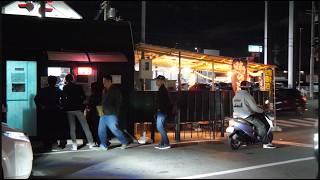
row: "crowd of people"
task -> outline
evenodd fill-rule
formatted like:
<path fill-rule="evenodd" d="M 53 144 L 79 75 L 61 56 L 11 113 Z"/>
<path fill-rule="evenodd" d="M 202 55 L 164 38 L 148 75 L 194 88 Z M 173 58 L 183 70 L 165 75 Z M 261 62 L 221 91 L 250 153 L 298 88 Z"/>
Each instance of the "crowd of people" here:
<path fill-rule="evenodd" d="M 53 149 L 60 147 L 65 149 L 66 141 L 61 135 L 62 129 L 57 124 L 64 120 L 63 115 L 66 115 L 69 126 L 69 132 L 72 142 L 72 150 L 76 151 L 78 148 L 76 133 L 76 121 L 79 122 L 85 134 L 89 149 L 106 150 L 110 147 L 110 133 L 107 131 L 110 130 L 112 134 L 118 138 L 121 144 L 121 149 L 126 149 L 130 142 L 122 131 L 119 126 L 119 117 L 122 100 L 122 95 L 120 89 L 112 83 L 112 76 L 107 74 L 103 76 L 103 91 L 99 90 L 97 81 L 91 84 L 91 94 L 88 100 L 82 87 L 74 82 L 74 75 L 68 74 L 65 78 L 65 85 L 61 91 L 56 85 L 57 81 L 57 77 L 53 76 L 48 76 L 48 87 L 42 88 L 34 99 L 40 115 L 40 125 L 39 134 L 46 147 Z M 159 88 L 157 99 L 157 103 L 156 122 L 157 128 L 161 135 L 161 140 L 159 145 L 154 147 L 158 149 L 167 149 L 171 148 L 167 134 L 165 130 L 166 119 L 170 105 L 168 92 L 165 86 L 165 77 L 160 75 L 156 79 L 156 83 Z"/>
<path fill-rule="evenodd" d="M 39 133 L 47 147 L 52 148 L 56 146 L 65 147 L 66 141 L 61 136 L 62 128 L 56 125 L 62 123 L 64 114 L 67 118 L 69 126 L 69 132 L 72 142 L 72 150 L 77 150 L 78 148 L 76 133 L 76 120 L 80 123 L 85 135 L 89 149 L 107 150 L 110 146 L 110 134 L 108 130 L 121 142 L 121 149 L 126 149 L 130 142 L 125 135 L 119 126 L 119 118 L 122 101 L 122 95 L 120 89 L 112 83 L 112 75 L 103 75 L 102 84 L 103 82 L 103 88 L 100 92 L 97 81 L 91 84 L 91 94 L 88 100 L 82 87 L 74 82 L 74 78 L 72 74 L 68 74 L 65 78 L 65 85 L 61 91 L 56 85 L 58 79 L 54 76 L 48 76 L 48 87 L 42 88 L 35 98 L 35 102 L 38 108 L 40 116 L 40 126 Z M 266 140 L 267 123 L 261 118 L 255 115 L 264 112 L 256 104 L 253 97 L 247 91 L 250 83 L 245 81 L 241 83 L 241 90 L 237 92 L 233 99 L 234 116 L 238 116 L 248 121 L 256 127 L 259 136 L 262 140 L 265 148 L 275 148 L 272 144 Z M 160 143 L 154 147 L 160 149 L 167 149 L 171 148 L 165 127 L 171 106 L 167 89 L 165 86 L 166 77 L 159 75 L 156 79 L 156 84 L 159 88 L 156 100 L 156 110 L 155 114 L 156 120 L 156 127 L 161 136 Z"/>

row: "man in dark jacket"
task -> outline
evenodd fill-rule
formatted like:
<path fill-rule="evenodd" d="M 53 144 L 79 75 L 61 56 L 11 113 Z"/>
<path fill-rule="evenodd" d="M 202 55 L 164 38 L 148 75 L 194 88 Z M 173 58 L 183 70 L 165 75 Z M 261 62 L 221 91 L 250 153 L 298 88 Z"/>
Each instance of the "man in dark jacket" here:
<path fill-rule="evenodd" d="M 167 149 L 171 148 L 167 134 L 165 130 L 166 120 L 167 117 L 169 112 L 170 107 L 170 103 L 167 89 L 164 84 L 165 82 L 165 77 L 161 75 L 159 75 L 156 79 L 156 84 L 159 88 L 156 101 L 157 102 L 156 123 L 157 129 L 161 135 L 161 140 L 159 145 L 155 146 L 155 148 L 163 150 L 163 149 Z"/>
<path fill-rule="evenodd" d="M 54 76 L 49 76 L 48 79 L 48 85 L 50 86 L 40 89 L 39 93 L 36 95 L 34 100 L 37 106 L 39 114 L 39 119 L 41 120 L 39 123 L 41 128 L 39 128 L 39 134 L 43 139 L 45 146 L 50 149 L 55 149 L 57 144 L 56 144 L 59 137 L 58 132 L 61 132 L 61 129 L 59 129 L 61 116 L 62 114 L 60 104 L 60 99 L 62 94 L 61 90 L 57 87 L 56 86 L 57 78 Z M 59 144 L 63 147 L 64 145 Z"/>
<path fill-rule="evenodd" d="M 128 144 L 128 141 L 121 130 L 119 129 L 118 120 L 118 116 L 120 112 L 121 98 L 121 93 L 119 89 L 112 84 L 112 76 L 110 75 L 104 75 L 103 78 L 103 83 L 104 87 L 102 99 L 102 108 L 103 114 L 100 119 L 99 124 L 98 131 L 100 142 L 100 149 L 105 150 L 109 149 L 108 148 L 108 144 L 110 143 L 106 143 L 107 137 L 106 128 L 109 128 L 114 135 L 118 138 L 121 143 L 122 144 L 121 149 L 126 149 Z"/>
<path fill-rule="evenodd" d="M 83 106 L 83 102 L 85 99 L 85 95 L 83 90 L 82 87 L 73 83 L 73 77 L 70 73 L 65 77 L 66 83 L 66 84 L 63 89 L 63 98 L 64 110 L 66 111 L 69 123 L 70 129 L 70 135 L 73 143 L 72 148 L 72 150 L 77 150 L 76 133 L 76 121 L 74 120 L 78 119 L 85 133 L 87 140 L 90 143 L 88 144 L 90 149 L 93 148 L 93 144 L 94 146 L 92 135 L 87 122 L 85 118 L 83 111 L 82 113 Z"/>

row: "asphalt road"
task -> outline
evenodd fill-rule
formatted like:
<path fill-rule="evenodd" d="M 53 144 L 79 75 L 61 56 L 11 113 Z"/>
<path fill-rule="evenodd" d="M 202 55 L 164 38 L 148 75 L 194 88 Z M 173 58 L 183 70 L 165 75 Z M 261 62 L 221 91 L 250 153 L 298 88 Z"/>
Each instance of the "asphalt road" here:
<path fill-rule="evenodd" d="M 318 161 L 314 158 L 313 141 L 313 133 L 317 131 L 314 126 L 301 126 L 297 127 L 284 127 L 282 132 L 274 132 L 274 144 L 278 147 L 275 149 L 264 149 L 259 145 L 243 147 L 236 151 L 231 150 L 227 143 L 225 138 L 220 141 L 203 144 L 183 145 L 177 145 L 168 150 L 158 150 L 153 148 L 153 145 L 131 145 L 127 150 L 122 150 L 116 147 L 107 151 L 101 151 L 83 150 L 75 152 L 56 152 L 35 155 L 34 160 L 33 170 L 31 178 L 62 178 L 105 179 L 109 178 L 118 179 L 173 178 L 215 178 L 219 179 L 223 178 L 242 179 L 254 179 L 261 178 L 286 179 L 290 178 L 304 179 L 308 178 L 313 179 L 317 177 L 318 171 Z M 288 115 L 282 115 L 278 117 L 288 121 L 292 118 L 299 119 L 308 118 L 319 118 L 312 112 L 299 117 Z"/>
<path fill-rule="evenodd" d="M 32 178 L 86 178 L 90 179 L 101 178 L 114 178 L 121 179 L 128 178 L 132 179 L 147 178 L 233 178 L 238 178 L 242 179 L 251 178 L 315 178 L 317 174 L 318 164 L 314 157 L 314 152 L 312 147 L 302 143 L 297 145 L 287 144 L 276 144 L 278 149 L 263 149 L 259 146 L 254 146 L 242 147 L 236 151 L 231 150 L 226 142 L 179 146 L 168 150 L 163 151 L 155 149 L 151 146 L 138 146 L 132 145 L 130 149 L 123 150 L 116 148 L 104 152 L 98 151 L 85 151 L 43 154 L 35 157 L 34 162 Z M 306 129 L 300 133 L 302 137 L 313 130 L 311 129 Z M 294 142 L 286 138 L 285 143 Z"/>

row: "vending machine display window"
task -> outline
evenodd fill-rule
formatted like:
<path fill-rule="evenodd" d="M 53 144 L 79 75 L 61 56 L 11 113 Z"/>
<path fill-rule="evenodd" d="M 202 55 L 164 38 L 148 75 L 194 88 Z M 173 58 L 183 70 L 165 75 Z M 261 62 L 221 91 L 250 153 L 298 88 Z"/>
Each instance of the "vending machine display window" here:
<path fill-rule="evenodd" d="M 68 67 L 48 67 L 48 76 L 56 76 L 58 78 L 57 85 L 61 90 L 62 90 L 65 84 L 64 83 L 64 82 L 66 75 L 70 73 L 70 68 Z"/>

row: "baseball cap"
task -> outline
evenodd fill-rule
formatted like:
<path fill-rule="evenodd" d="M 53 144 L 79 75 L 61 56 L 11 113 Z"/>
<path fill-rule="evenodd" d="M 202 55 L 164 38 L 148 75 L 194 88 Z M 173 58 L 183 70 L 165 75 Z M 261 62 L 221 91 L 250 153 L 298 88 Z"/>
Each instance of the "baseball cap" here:
<path fill-rule="evenodd" d="M 159 80 L 166 80 L 166 78 L 164 77 L 165 76 L 159 75 L 154 79 Z"/>

